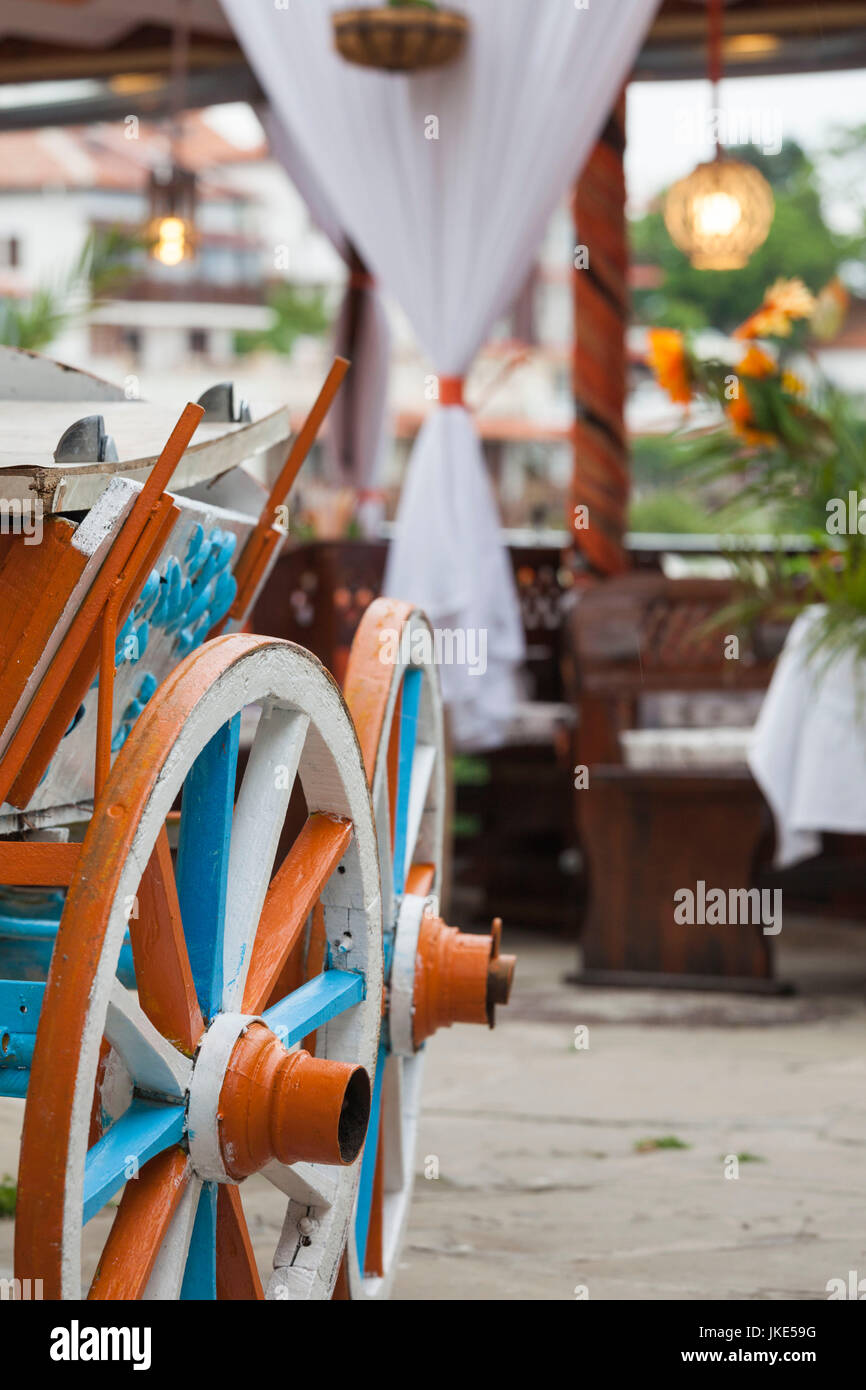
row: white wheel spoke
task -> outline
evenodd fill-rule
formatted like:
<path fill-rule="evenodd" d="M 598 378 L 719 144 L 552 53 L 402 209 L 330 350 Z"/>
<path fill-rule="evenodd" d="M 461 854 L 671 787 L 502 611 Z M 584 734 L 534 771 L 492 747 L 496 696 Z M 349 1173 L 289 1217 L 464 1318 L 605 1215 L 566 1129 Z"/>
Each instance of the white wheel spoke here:
<path fill-rule="evenodd" d="M 277 708 L 262 713 L 234 811 L 229 865 L 224 942 L 224 970 L 223 1009 L 230 1011 L 239 1009 L 255 936 L 310 721 L 305 713 Z"/>
<path fill-rule="evenodd" d="M 114 984 L 107 1012 L 104 1035 L 112 1046 L 120 1055 L 135 1085 L 140 1089 L 162 1095 L 183 1097 L 188 1085 L 191 1069 L 191 1063 L 161 1035 L 144 1013 L 133 994 L 117 980 Z"/>
<path fill-rule="evenodd" d="M 273 1261 L 274 1273 L 269 1282 L 267 1297 L 286 1297 L 303 1298 L 328 1296 L 330 1289 L 325 1292 L 321 1287 L 323 1280 L 333 1277 L 336 1272 L 336 1264 L 331 1271 L 322 1268 L 322 1246 L 326 1223 L 311 1230 L 305 1229 L 306 1222 L 318 1220 L 315 1214 L 311 1214 L 307 1204 L 290 1201 Z"/>
<path fill-rule="evenodd" d="M 191 1176 L 167 1230 L 142 1297 L 146 1301 L 175 1300 L 179 1298 L 184 1276 L 189 1247 L 200 1195 L 203 1184 L 197 1177 Z"/>
<path fill-rule="evenodd" d="M 383 775 L 374 798 L 374 813 L 379 854 L 383 915 L 383 922 L 387 930 L 392 921 L 394 912 L 394 883 L 390 820 L 390 800 L 387 777 Z"/>
<path fill-rule="evenodd" d="M 301 1205 L 326 1208 L 332 1205 L 337 1191 L 338 1177 L 337 1170 L 319 1164 L 297 1163 L 291 1166 L 286 1166 L 275 1161 L 267 1165 L 262 1171 L 262 1175 L 284 1194 Z"/>
<path fill-rule="evenodd" d="M 398 1192 L 402 1190 L 406 1180 L 405 1157 L 403 1142 L 403 1058 L 393 1055 L 388 1058 L 383 1079 L 381 1132 L 382 1136 L 382 1151 L 384 1163 L 384 1191 L 389 1192 Z"/>
<path fill-rule="evenodd" d="M 413 861 L 414 853 L 418 840 L 436 758 L 436 749 L 431 745 L 419 745 L 415 748 L 410 782 L 404 877 Z"/>

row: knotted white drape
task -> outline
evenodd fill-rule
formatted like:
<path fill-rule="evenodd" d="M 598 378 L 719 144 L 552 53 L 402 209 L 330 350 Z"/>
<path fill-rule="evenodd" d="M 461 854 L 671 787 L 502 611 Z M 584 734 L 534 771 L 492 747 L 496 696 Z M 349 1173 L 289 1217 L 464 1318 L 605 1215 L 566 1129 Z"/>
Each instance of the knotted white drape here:
<path fill-rule="evenodd" d="M 309 162 L 350 237 L 383 288 L 397 298 L 438 374 L 463 376 L 494 321 L 507 308 L 525 281 L 552 210 L 581 168 L 630 68 L 659 0 L 593 0 L 587 9 L 573 0 L 454 0 L 471 19 L 472 31 L 464 56 L 445 68 L 404 76 L 372 72 L 345 63 L 332 49 L 331 14 L 341 0 L 294 0 L 283 10 L 271 0 L 221 0 L 272 106 Z M 455 737 L 462 746 L 492 746 L 502 740 L 514 700 L 524 640 L 515 588 L 478 439 L 469 415 L 460 405 L 435 408 L 415 443 L 386 576 L 387 591 L 419 602 L 437 627 L 460 628 L 474 637 L 466 646 L 477 654 L 486 638 L 486 664 L 444 666 L 441 672 Z"/>
<path fill-rule="evenodd" d="M 336 212 L 306 156 L 271 107 L 264 107 L 258 113 L 268 138 L 271 153 L 282 165 L 305 202 L 314 221 L 331 242 L 349 269 L 350 280 L 333 333 L 334 354 L 353 357 L 351 374 L 329 414 L 325 442 L 325 469 L 329 482 L 354 485 L 360 496 L 358 515 L 364 533 L 376 534 L 383 509 L 376 496 L 381 479 L 384 448 L 384 422 L 389 376 L 390 332 L 384 307 L 374 284 L 358 289 L 352 285 L 352 256 L 350 243 Z M 350 321 L 353 311 L 357 316 L 354 326 Z"/>

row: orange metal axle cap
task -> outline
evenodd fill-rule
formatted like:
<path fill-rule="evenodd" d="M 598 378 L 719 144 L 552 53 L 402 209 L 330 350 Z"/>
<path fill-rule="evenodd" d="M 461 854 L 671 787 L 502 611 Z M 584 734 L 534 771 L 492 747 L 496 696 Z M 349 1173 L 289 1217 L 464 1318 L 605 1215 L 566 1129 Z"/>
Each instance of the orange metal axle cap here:
<path fill-rule="evenodd" d="M 284 1164 L 305 1161 L 345 1166 L 353 1163 L 363 1144 L 369 1119 L 371 1092 L 369 1077 L 364 1067 L 314 1057 L 304 1050 L 288 1053 L 280 1041 L 263 1023 L 252 1023 L 236 1042 L 220 1092 L 219 1111 L 220 1144 L 226 1170 L 236 1179 L 247 1177 L 275 1158 Z"/>
<path fill-rule="evenodd" d="M 438 1029 L 459 1022 L 494 1025 L 496 1004 L 508 1004 L 516 962 L 516 956 L 500 954 L 502 920 L 496 917 L 489 935 L 463 933 L 432 914 L 425 914 L 419 931 L 415 970 L 413 1038 L 416 1049 Z"/>

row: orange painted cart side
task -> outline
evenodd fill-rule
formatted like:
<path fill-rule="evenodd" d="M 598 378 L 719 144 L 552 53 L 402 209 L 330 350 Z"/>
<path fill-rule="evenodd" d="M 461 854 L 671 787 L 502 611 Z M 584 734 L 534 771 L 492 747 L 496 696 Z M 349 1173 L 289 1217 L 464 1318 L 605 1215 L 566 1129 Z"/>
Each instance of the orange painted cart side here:
<path fill-rule="evenodd" d="M 184 657 L 148 699 L 119 744 L 112 736 L 117 638 L 186 504 L 165 489 L 204 412 L 189 404 L 103 556 L 96 576 L 70 618 L 67 603 L 82 568 L 70 553 L 33 601 L 15 646 L 5 650 L 6 697 L 19 716 L 8 724 L 0 769 L 0 798 L 27 825 L 27 806 L 96 677 L 94 806 L 82 844 L 60 843 L 49 832 L 0 841 L 0 882 L 8 886 L 67 889 L 47 979 L 0 980 L 4 1026 L 0 1091 L 26 1098 L 16 1213 L 16 1278 L 48 1297 L 114 1297 L 257 1298 L 265 1295 L 241 1205 L 240 1184 L 261 1170 L 285 1196 L 287 1214 L 270 1284 L 275 1297 L 328 1297 L 344 1245 L 366 1126 L 380 1020 L 381 935 L 376 844 L 363 763 L 341 694 L 314 658 L 289 644 L 237 633 L 213 636 Z M 223 623 L 242 620 L 282 534 L 273 522 L 347 367 L 338 360 L 294 445 L 235 568 L 236 597 Z M 295 938 L 318 903 L 330 937 L 341 944 L 300 989 L 280 990 L 279 980 Z M 274 859 L 296 776 L 302 782 L 309 809 L 308 824 L 275 874 Z M 256 715 L 244 775 L 237 775 L 241 716 Z M 119 979 L 120 952 L 128 932 L 138 996 Z M 62 637 L 46 650 L 45 617 L 67 607 Z M 111 1198 L 123 1192 L 111 1229 L 93 1245 L 88 1223 L 105 1224 Z M 291 1046 L 316 1032 L 316 1057 Z M 47 528 L 56 541 L 71 529 L 60 517 Z M 50 826 L 51 812 L 40 809 L 37 825 Z M 3 559 L 10 570 L 18 558 L 11 546 Z"/>

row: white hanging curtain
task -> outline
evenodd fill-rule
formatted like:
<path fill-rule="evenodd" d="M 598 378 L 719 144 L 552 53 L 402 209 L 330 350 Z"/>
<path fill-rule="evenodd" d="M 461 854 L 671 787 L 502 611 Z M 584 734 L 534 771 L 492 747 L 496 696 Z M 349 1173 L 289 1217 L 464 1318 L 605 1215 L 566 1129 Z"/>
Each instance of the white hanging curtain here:
<path fill-rule="evenodd" d="M 384 428 L 389 374 L 390 333 L 385 310 L 371 276 L 365 285 L 357 285 L 350 242 L 325 191 L 302 150 L 270 107 L 264 107 L 258 113 L 268 138 L 269 148 L 302 196 L 314 220 L 349 268 L 349 281 L 334 331 L 333 346 L 335 354 L 352 357 L 352 369 L 328 417 L 325 440 L 325 471 L 328 482 L 352 485 L 359 493 L 358 517 L 364 534 L 377 534 L 383 511 L 379 492 L 384 452 Z"/>
<path fill-rule="evenodd" d="M 633 61 L 659 0 L 593 0 L 587 9 L 565 0 L 455 0 L 473 26 L 465 52 L 455 63 L 428 73 L 400 76 L 369 71 L 346 63 L 334 52 L 330 16 L 341 0 L 293 0 L 284 10 L 269 0 L 221 0 L 274 109 L 311 166 L 344 228 L 381 285 L 399 301 L 436 372 L 445 377 L 463 377 L 496 318 L 510 305 L 525 280 L 552 211 L 583 165 Z M 419 602 L 438 628 L 459 628 L 477 656 L 486 640 L 486 663 L 444 665 L 440 671 L 456 740 L 463 747 L 494 746 L 503 739 L 516 697 L 516 672 L 523 655 L 523 631 L 510 563 L 500 539 L 497 511 L 471 418 L 460 404 L 435 407 L 420 433 L 411 458 L 386 577 L 386 591 Z"/>

